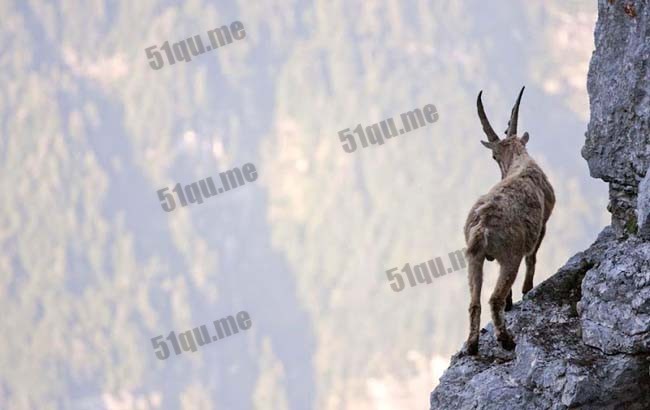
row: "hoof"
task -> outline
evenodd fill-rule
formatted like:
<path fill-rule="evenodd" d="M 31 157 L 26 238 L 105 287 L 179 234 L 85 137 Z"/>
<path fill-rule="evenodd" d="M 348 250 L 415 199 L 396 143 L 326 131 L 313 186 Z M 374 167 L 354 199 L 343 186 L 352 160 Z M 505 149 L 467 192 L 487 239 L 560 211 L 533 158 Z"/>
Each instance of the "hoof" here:
<path fill-rule="evenodd" d="M 466 351 L 467 355 L 473 356 L 478 354 L 478 341 L 474 342 L 467 342 L 467 346 Z"/>
<path fill-rule="evenodd" d="M 516 344 L 512 338 L 508 335 L 508 336 L 500 338 L 498 338 L 498 340 L 501 344 L 504 349 L 510 351 L 514 350 L 516 346 Z"/>

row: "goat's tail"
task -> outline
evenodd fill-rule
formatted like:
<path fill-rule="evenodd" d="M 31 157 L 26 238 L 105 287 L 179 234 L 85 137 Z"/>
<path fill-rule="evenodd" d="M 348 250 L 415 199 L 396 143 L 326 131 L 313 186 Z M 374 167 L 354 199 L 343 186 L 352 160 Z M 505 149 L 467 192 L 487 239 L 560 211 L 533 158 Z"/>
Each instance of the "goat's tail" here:
<path fill-rule="evenodd" d="M 467 252 L 466 250 L 468 256 L 477 256 L 485 252 L 485 248 L 487 244 L 485 228 L 479 223 L 470 229 L 468 237 L 467 248 Z"/>

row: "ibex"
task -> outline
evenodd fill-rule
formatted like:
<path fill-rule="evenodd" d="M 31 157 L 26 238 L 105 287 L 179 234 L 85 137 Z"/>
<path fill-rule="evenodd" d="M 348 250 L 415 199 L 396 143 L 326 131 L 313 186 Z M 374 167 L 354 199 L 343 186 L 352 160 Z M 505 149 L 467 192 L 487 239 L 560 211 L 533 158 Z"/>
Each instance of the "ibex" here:
<path fill-rule="evenodd" d="M 524 88 L 522 87 L 512 111 L 504 140 L 499 138 L 488 121 L 481 99 L 482 91 L 478 93 L 477 106 L 479 119 L 488 140 L 480 142 L 492 151 L 492 157 L 498 163 L 501 173 L 501 180 L 487 194 L 480 197 L 470 210 L 464 229 L 466 242 L 471 300 L 469 308 L 470 330 L 467 342 L 467 353 L 473 355 L 478 353 L 479 328 L 481 308 L 480 301 L 484 260 L 497 260 L 501 267 L 497 282 L 489 301 L 497 339 L 506 350 L 514 350 L 515 344 L 504 323 L 503 310 L 510 310 L 512 306 L 512 286 L 515 280 L 522 258 L 526 260 L 526 274 L 522 291 L 524 295 L 532 288 L 537 252 L 546 232 L 546 225 L 555 204 L 554 191 L 545 174 L 535 161 L 528 154 L 525 147 L 530 135 L 526 132 L 519 138 L 517 134 L 518 111 Z"/>

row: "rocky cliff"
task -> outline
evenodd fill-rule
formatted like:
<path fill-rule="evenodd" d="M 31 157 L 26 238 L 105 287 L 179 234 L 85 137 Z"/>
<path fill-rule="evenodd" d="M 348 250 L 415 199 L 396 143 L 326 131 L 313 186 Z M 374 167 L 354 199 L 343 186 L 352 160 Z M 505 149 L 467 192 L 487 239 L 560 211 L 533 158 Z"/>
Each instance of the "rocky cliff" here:
<path fill-rule="evenodd" d="M 650 6 L 644 1 L 599 0 L 594 49 L 588 79 L 591 115 L 582 154 L 588 162 L 591 176 L 609 182 L 610 200 L 608 208 L 612 215 L 612 224 L 604 229 L 590 248 L 574 256 L 552 277 L 535 288 L 505 316 L 517 343 L 514 353 L 505 351 L 496 343 L 492 324 L 482 330 L 478 357 L 455 354 L 430 399 L 431 409 L 650 409 L 650 86 L 649 77 L 650 51 Z"/>

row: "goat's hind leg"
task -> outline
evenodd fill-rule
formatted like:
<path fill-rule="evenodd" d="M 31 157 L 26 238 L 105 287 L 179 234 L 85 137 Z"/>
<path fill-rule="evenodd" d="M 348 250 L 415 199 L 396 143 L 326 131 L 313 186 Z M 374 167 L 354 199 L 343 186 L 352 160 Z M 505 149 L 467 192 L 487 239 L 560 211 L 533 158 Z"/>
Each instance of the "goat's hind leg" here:
<path fill-rule="evenodd" d="M 526 266 L 526 271 L 525 278 L 522 289 L 522 294 L 524 295 L 533 288 L 533 279 L 535 271 L 536 261 L 536 254 L 538 250 L 545 235 L 546 226 L 544 225 L 541 231 L 540 236 L 533 252 L 525 258 Z"/>
<path fill-rule="evenodd" d="M 483 270 L 484 256 L 472 255 L 467 255 L 468 259 L 468 275 L 471 301 L 470 302 L 469 310 L 470 330 L 467 342 L 467 353 L 475 356 L 478 352 L 478 345 L 480 325 L 481 307 L 480 300 L 483 276 Z"/>
<path fill-rule="evenodd" d="M 508 332 L 505 325 L 503 312 L 508 294 L 516 277 L 521 258 L 519 258 L 515 261 L 509 261 L 504 263 L 500 262 L 501 265 L 500 272 L 494 291 L 489 301 L 491 309 L 492 317 L 497 339 L 505 350 L 513 350 L 516 344 Z"/>

